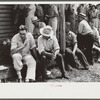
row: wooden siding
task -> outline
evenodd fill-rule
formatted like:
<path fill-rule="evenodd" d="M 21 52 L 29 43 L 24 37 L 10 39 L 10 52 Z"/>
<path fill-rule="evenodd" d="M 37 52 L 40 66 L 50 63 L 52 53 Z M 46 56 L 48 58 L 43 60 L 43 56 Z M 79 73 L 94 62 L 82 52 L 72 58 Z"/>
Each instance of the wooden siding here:
<path fill-rule="evenodd" d="M 12 18 L 13 20 L 12 15 L 13 5 L 0 5 L 0 40 L 8 38 L 10 38 L 16 33 L 15 29 L 16 29 L 13 23 L 13 22 Z"/>

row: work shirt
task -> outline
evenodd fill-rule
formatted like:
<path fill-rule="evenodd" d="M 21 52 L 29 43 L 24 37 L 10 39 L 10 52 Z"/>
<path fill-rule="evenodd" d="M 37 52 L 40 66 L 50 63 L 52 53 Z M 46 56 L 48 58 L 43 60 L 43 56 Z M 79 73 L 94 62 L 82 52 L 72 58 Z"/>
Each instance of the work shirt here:
<path fill-rule="evenodd" d="M 22 56 L 24 56 L 28 54 L 30 54 L 30 49 L 32 49 L 36 47 L 34 39 L 31 33 L 26 33 L 26 39 L 24 43 L 23 43 L 19 33 L 17 34 L 12 38 L 11 45 L 11 50 L 16 49 L 21 47 L 25 44 L 27 43 L 26 47 L 19 52 Z"/>
<path fill-rule="evenodd" d="M 72 47 L 76 44 L 74 43 L 77 43 L 77 39 L 75 33 L 71 32 L 73 31 L 68 31 L 70 32 L 66 34 L 66 48 L 69 47 L 74 48 Z"/>
<path fill-rule="evenodd" d="M 28 12 L 28 17 L 34 17 L 34 14 L 36 10 L 36 8 L 35 4 L 27 4 L 28 6 L 27 10 L 28 8 L 27 14 Z"/>
<path fill-rule="evenodd" d="M 79 26 L 78 30 L 79 34 L 84 35 L 89 34 L 87 33 L 92 33 L 93 32 L 90 26 L 87 21 L 83 19 L 79 24 Z"/>
<path fill-rule="evenodd" d="M 57 14 L 58 16 L 58 11 L 57 6 L 53 5 L 49 8 L 48 13 L 48 15 L 51 16 L 53 16 Z"/>
<path fill-rule="evenodd" d="M 57 39 L 54 35 L 47 40 L 48 39 L 46 39 L 41 35 L 40 37 L 39 35 L 38 42 L 38 50 L 40 54 L 44 51 L 48 51 L 54 53 L 55 51 L 60 49 Z"/>

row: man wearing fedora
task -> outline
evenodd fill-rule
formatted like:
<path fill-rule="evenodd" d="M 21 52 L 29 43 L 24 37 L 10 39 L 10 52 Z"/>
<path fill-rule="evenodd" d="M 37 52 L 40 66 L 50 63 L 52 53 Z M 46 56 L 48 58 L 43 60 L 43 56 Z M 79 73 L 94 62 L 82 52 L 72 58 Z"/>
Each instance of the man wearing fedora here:
<path fill-rule="evenodd" d="M 22 80 L 21 71 L 23 67 L 23 62 L 21 61 L 24 61 L 26 63 L 27 67 L 26 77 L 25 82 L 31 82 L 35 81 L 36 69 L 36 60 L 37 62 L 36 48 L 35 50 L 36 45 L 33 37 L 31 33 L 27 32 L 27 28 L 23 25 L 22 24 L 19 28 L 19 33 L 15 35 L 12 39 L 11 44 L 11 52 L 13 60 L 14 67 L 17 73 L 18 77 L 18 82 L 22 82 Z M 31 52 L 34 56 L 34 59 L 33 56 L 31 54 Z"/>
<path fill-rule="evenodd" d="M 90 65 L 93 65 L 92 51 L 93 44 L 94 38 L 93 39 L 94 35 L 93 32 L 89 24 L 86 19 L 86 15 L 83 13 L 79 13 L 78 17 L 79 21 L 78 32 L 78 45 L 81 50 L 83 50 L 84 47 L 85 49 L 85 54 Z"/>
<path fill-rule="evenodd" d="M 38 39 L 38 50 L 41 57 L 41 69 L 43 82 L 44 80 L 45 82 L 47 77 L 46 72 L 46 61 L 47 59 L 54 60 L 56 61 L 59 68 L 62 74 L 61 78 L 67 78 L 68 79 L 65 75 L 65 70 L 64 61 L 62 55 L 59 53 L 60 49 L 57 39 L 53 34 L 54 34 L 53 31 L 52 26 L 51 28 L 48 24 L 46 27 L 40 29 L 40 34 L 41 34 Z"/>

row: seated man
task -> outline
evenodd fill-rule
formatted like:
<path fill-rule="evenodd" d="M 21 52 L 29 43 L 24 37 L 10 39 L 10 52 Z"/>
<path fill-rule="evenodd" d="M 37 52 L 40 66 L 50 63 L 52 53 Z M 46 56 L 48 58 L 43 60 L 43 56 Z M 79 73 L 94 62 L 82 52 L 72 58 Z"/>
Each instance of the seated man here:
<path fill-rule="evenodd" d="M 48 26 L 45 27 L 40 29 L 41 36 L 39 36 L 38 41 L 38 50 L 41 57 L 41 64 L 42 78 L 43 81 L 46 81 L 47 77 L 46 72 L 47 67 L 46 69 L 46 61 L 47 59 L 54 60 L 56 61 L 59 68 L 62 74 L 61 78 L 67 78 L 65 75 L 65 68 L 63 58 L 61 54 L 59 53 L 60 49 L 57 39 L 53 34 L 53 32 L 52 27 Z"/>
<path fill-rule="evenodd" d="M 79 65 L 78 67 L 79 64 L 77 58 L 78 56 L 78 58 L 81 62 L 86 70 L 87 68 L 88 70 L 87 65 L 88 67 L 88 62 L 85 56 L 82 52 L 77 46 L 77 41 L 75 33 L 74 34 L 71 30 L 70 32 L 70 25 L 72 25 L 68 22 L 66 22 L 65 33 L 66 31 L 66 43 L 65 58 L 65 64 L 67 64 L 71 65 L 71 66 L 79 69 Z"/>
<path fill-rule="evenodd" d="M 24 61 L 27 65 L 28 69 L 27 67 L 26 77 L 25 81 L 27 82 L 31 82 L 35 81 L 36 67 L 36 62 L 34 58 L 32 57 L 31 53 L 35 55 L 34 56 L 36 59 L 37 60 L 36 50 L 35 47 L 36 47 L 34 39 L 32 35 L 32 34 L 27 32 L 27 28 L 23 25 L 22 24 L 19 28 L 19 33 L 18 33 L 12 38 L 11 45 L 11 52 L 13 60 L 14 67 L 17 73 L 18 77 L 18 82 L 22 82 L 21 69 L 23 68 L 23 64 L 22 61 Z M 30 52 L 30 50 L 32 51 L 34 52 Z"/>

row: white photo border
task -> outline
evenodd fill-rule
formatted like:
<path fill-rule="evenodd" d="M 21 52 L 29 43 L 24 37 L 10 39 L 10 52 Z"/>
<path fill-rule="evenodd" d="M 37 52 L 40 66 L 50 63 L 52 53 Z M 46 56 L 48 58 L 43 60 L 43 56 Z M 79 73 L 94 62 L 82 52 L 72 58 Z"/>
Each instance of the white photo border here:
<path fill-rule="evenodd" d="M 54 98 L 59 99 L 85 99 L 83 98 L 88 99 L 99 99 L 100 97 L 100 83 L 98 82 L 81 82 L 83 83 L 77 82 L 65 82 L 67 83 L 59 82 L 48 82 L 50 83 L 46 82 L 48 83 L 0 83 L 0 99 L 12 99 L 10 98 L 17 99 L 25 99 L 23 98 L 31 99 L 38 98 L 36 99 L 41 99 L 46 98 L 50 99 Z M 95 3 L 100 3 L 100 1 L 50 1 L 52 2 L 45 1 L 41 2 L 43 1 L 36 1 L 38 2 L 32 1 L 28 2 L 28 0 L 24 2 L 16 1 L 18 2 L 14 1 L 0 2 L 0 5 L 5 4 L 33 4 L 31 3 L 39 4 L 43 4 L 41 3 L 46 4 L 50 3 L 57 4 L 62 4 L 69 3 L 67 4 L 80 3 L 92 3 L 97 4 Z M 58 87 L 56 86 L 61 85 L 61 87 Z"/>

